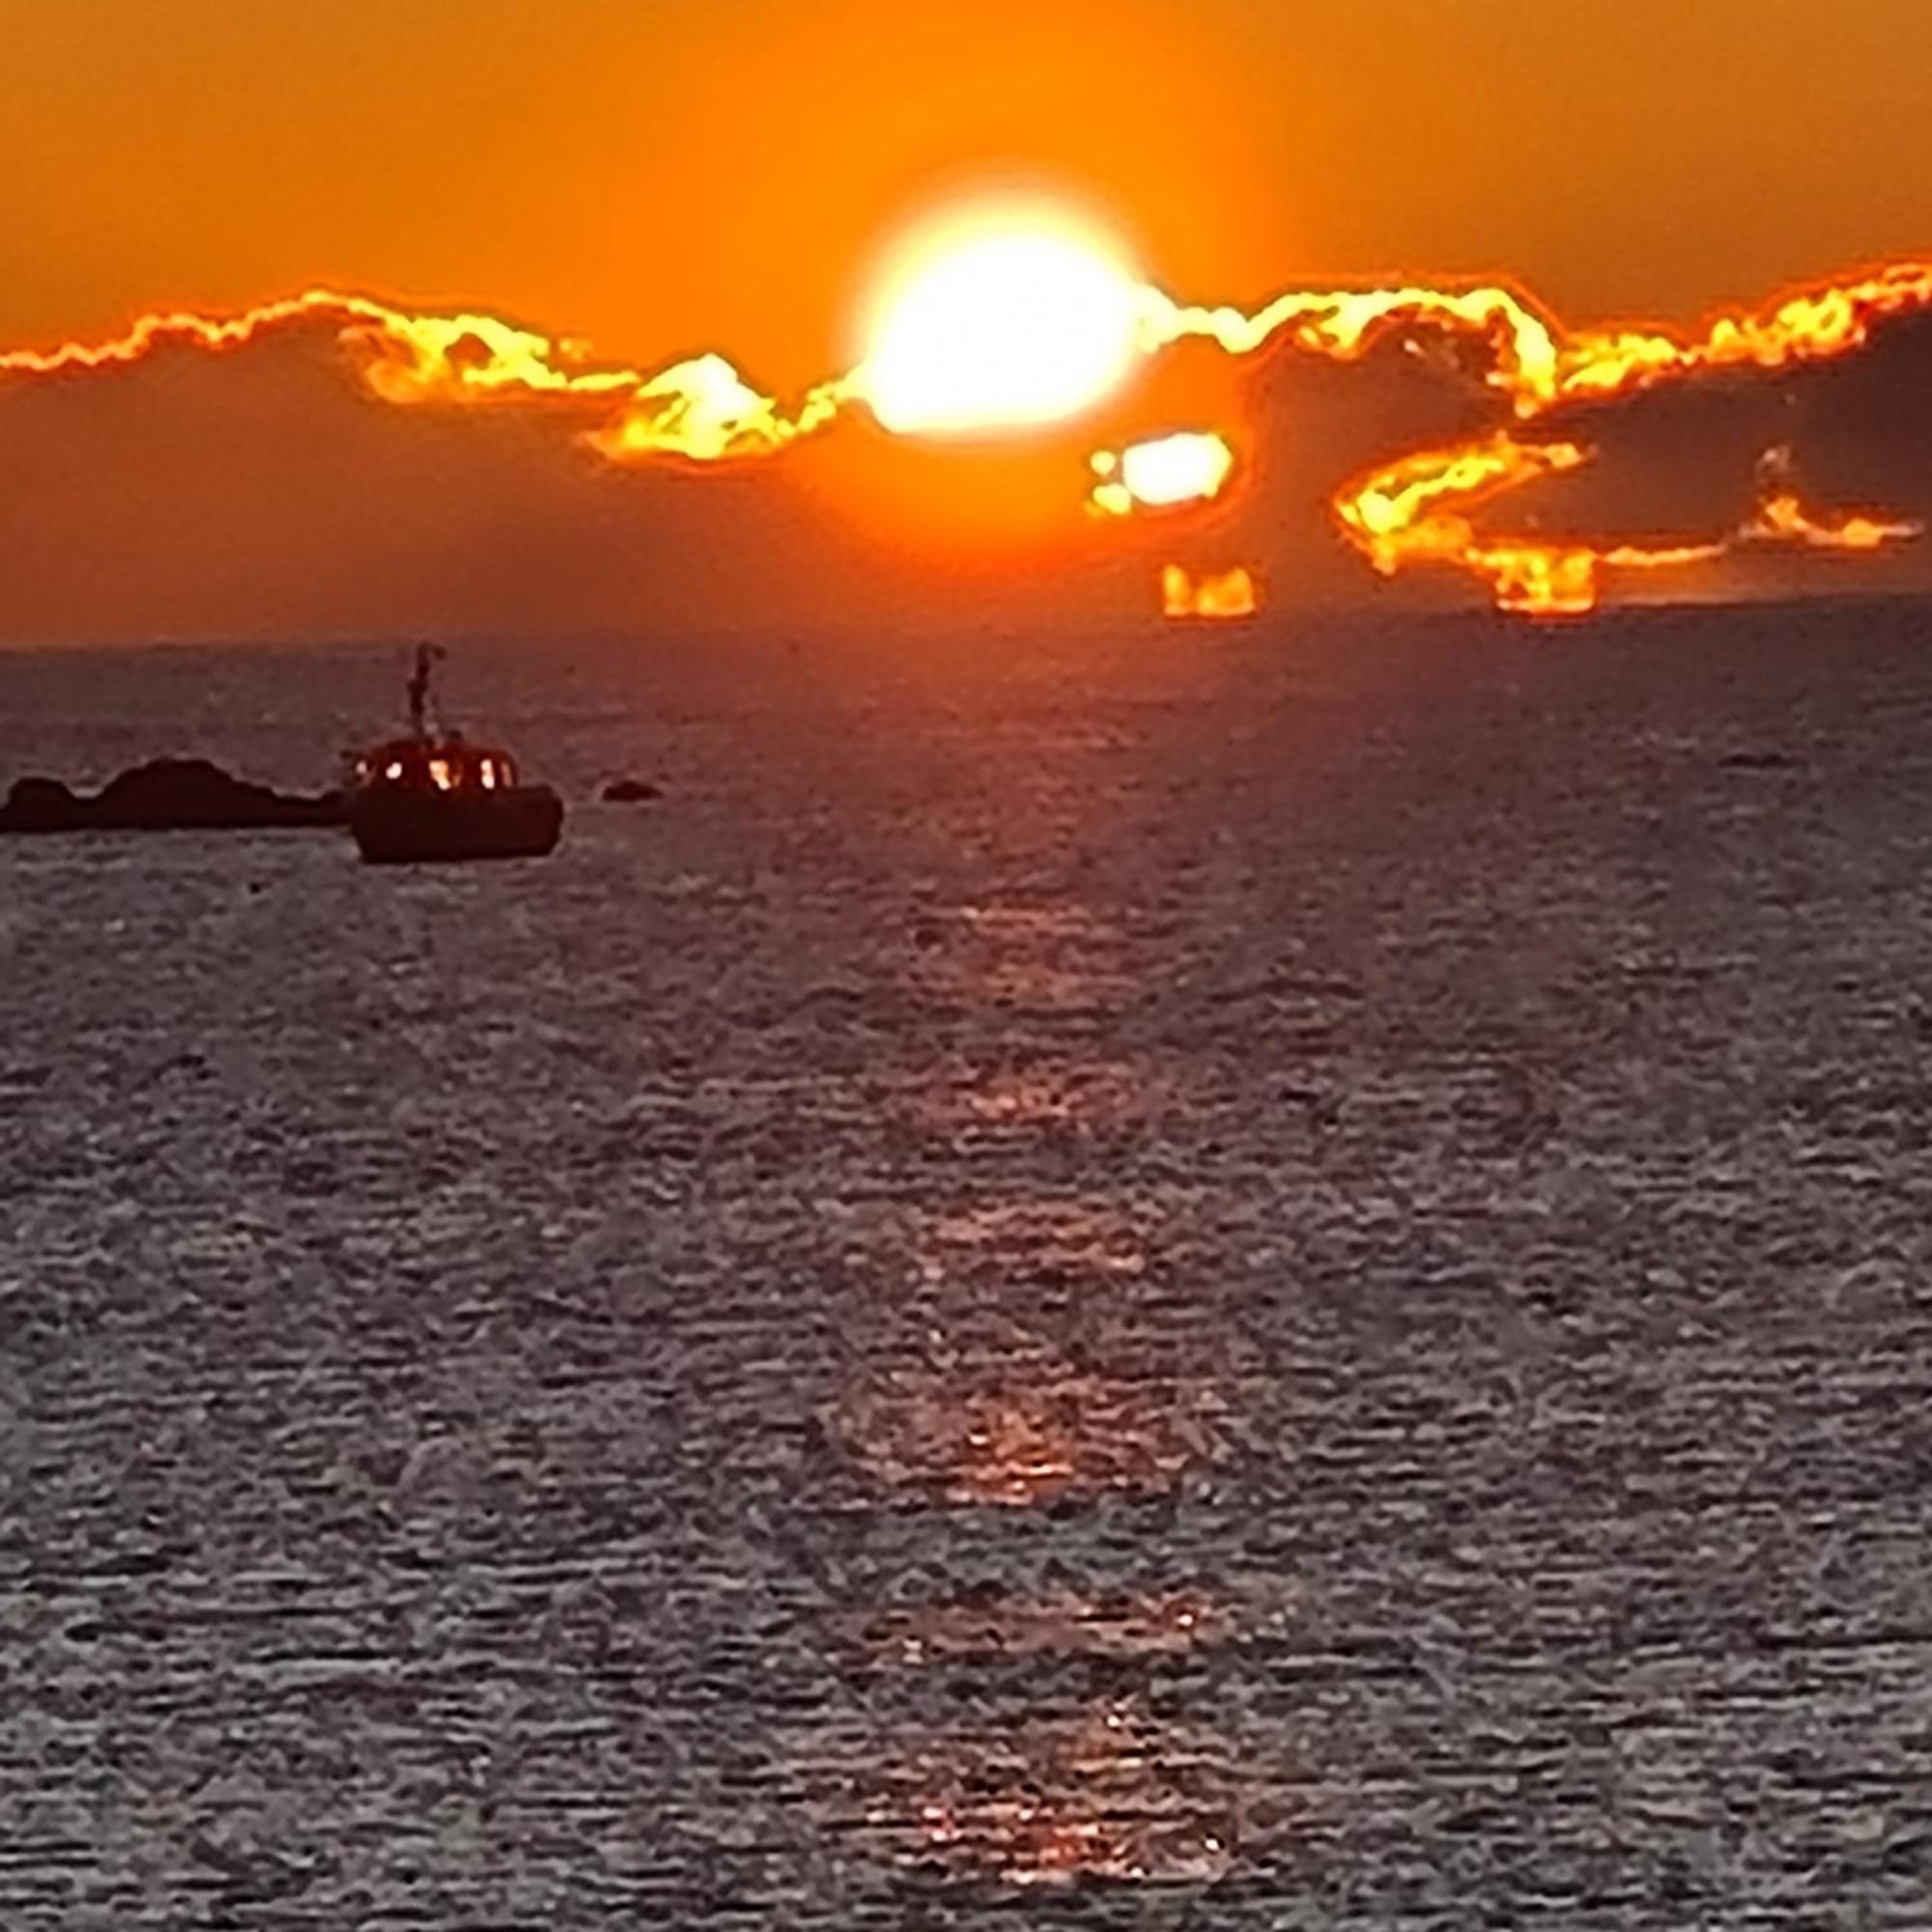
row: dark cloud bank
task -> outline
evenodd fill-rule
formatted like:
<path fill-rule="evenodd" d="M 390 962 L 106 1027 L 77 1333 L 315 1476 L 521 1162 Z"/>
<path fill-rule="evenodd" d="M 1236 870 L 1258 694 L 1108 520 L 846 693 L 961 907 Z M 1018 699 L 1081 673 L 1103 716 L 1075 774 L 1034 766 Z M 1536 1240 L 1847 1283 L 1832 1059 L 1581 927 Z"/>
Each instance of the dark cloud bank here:
<path fill-rule="evenodd" d="M 1275 607 L 1366 599 L 1403 606 L 1481 601 L 1481 585 L 1435 567 L 1379 582 L 1338 532 L 1329 506 L 1339 483 L 1381 462 L 1507 426 L 1501 400 L 1482 384 L 1481 347 L 1427 335 L 1386 340 L 1358 364 L 1269 350 L 1236 362 L 1199 342 L 1177 346 L 1101 419 L 1028 444 L 935 447 L 894 441 L 858 411 L 778 455 L 713 466 L 610 467 L 580 440 L 600 411 L 583 402 L 394 407 L 367 395 L 325 326 L 281 331 L 235 354 L 170 348 L 125 368 L 0 381 L 0 639 L 15 639 L 616 630 L 648 633 L 1006 616 L 1107 622 L 1149 618 L 1159 563 L 1258 566 Z M 1763 451 L 1788 444 L 1808 503 L 1932 518 L 1932 315 L 1887 324 L 1861 353 L 1776 374 L 1717 374 L 1548 415 L 1534 430 L 1589 445 L 1588 467 L 1496 497 L 1477 512 L 1479 528 L 1581 534 L 1594 542 L 1719 540 L 1747 518 Z M 1099 444 L 1166 428 L 1222 428 L 1242 457 L 1242 484 L 1220 503 L 1122 522 L 1083 516 L 1088 453 Z M 1744 554 L 1644 583 L 1645 593 L 1735 594 L 1921 587 L 1932 582 L 1927 544 L 1875 556 Z"/>

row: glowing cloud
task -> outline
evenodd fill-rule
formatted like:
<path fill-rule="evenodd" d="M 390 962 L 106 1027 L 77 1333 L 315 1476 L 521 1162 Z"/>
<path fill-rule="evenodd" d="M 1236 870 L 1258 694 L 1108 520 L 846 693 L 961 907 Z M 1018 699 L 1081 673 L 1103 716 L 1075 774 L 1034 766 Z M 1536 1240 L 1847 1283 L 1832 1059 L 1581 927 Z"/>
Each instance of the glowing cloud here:
<path fill-rule="evenodd" d="M 1609 396 L 1712 370 L 1748 367 L 1769 371 L 1841 355 L 1865 345 L 1876 323 L 1932 305 L 1932 264 L 1906 263 L 1847 282 L 1793 292 L 1758 313 L 1719 312 L 1708 320 L 1701 334 L 1686 337 L 1666 329 L 1619 328 L 1570 333 L 1511 291 L 1492 285 L 1455 292 L 1417 286 L 1373 291 L 1288 292 L 1255 311 L 1180 305 L 1157 290 L 1144 292 L 1142 345 L 1151 351 L 1187 337 L 1207 337 L 1233 355 L 1245 355 L 1284 338 L 1302 350 L 1340 358 L 1360 358 L 1392 332 L 1426 327 L 1482 338 L 1496 354 L 1490 383 L 1507 394 L 1520 417 L 1530 418 L 1561 404 Z"/>
<path fill-rule="evenodd" d="M 1797 489 L 1793 452 L 1781 444 L 1767 451 L 1758 466 L 1759 497 L 1751 516 L 1737 534 L 1740 542 L 1763 545 L 1793 545 L 1815 550 L 1872 552 L 1923 535 L 1924 526 L 1916 520 L 1886 519 L 1851 512 L 1820 519 L 1805 509 Z"/>
<path fill-rule="evenodd" d="M 1603 402 L 1720 370 L 1776 371 L 1843 355 L 1866 345 L 1875 325 L 1932 305 L 1932 265 L 1900 264 L 1844 283 L 1793 292 L 1757 313 L 1719 313 L 1695 336 L 1628 328 L 1569 333 L 1509 291 L 1494 286 L 1455 292 L 1425 288 L 1285 294 L 1257 311 L 1182 306 L 1150 290 L 1143 312 L 1143 345 L 1151 351 L 1188 337 L 1206 337 L 1237 356 L 1285 340 L 1303 352 L 1357 360 L 1393 333 L 1428 329 L 1479 340 L 1492 357 L 1487 379 L 1524 425 L 1572 406 Z M 1500 609 L 1533 616 L 1578 614 L 1595 607 L 1603 568 L 1660 570 L 1719 555 L 1727 545 L 1608 546 L 1479 535 L 1468 513 L 1511 488 L 1588 463 L 1589 451 L 1568 437 L 1538 440 L 1499 432 L 1450 449 L 1405 456 L 1344 487 L 1332 503 L 1339 526 L 1380 575 L 1421 562 L 1460 567 L 1488 583 Z M 1917 524 L 1861 516 L 1821 522 L 1804 512 L 1793 492 L 1766 494 L 1737 540 L 1797 542 L 1819 548 L 1872 550 L 1920 533 Z M 1131 490 L 1111 490 L 1101 507 L 1122 513 L 1134 507 Z"/>
<path fill-rule="evenodd" d="M 602 455 L 616 463 L 632 463 L 668 456 L 705 462 L 771 452 L 831 420 L 844 396 L 842 385 L 831 382 L 811 390 L 794 416 L 783 416 L 773 401 L 747 384 L 732 365 L 718 355 L 707 355 L 673 365 L 639 384 L 629 397 L 616 423 L 588 433 L 585 440 Z"/>
<path fill-rule="evenodd" d="M 136 363 L 168 347 L 217 353 L 237 351 L 271 332 L 313 323 L 335 327 L 339 343 L 373 395 L 396 407 L 508 403 L 619 404 L 616 420 L 586 433 L 585 440 L 614 462 L 670 456 L 701 463 L 768 452 L 828 421 L 843 397 L 840 384 L 821 384 L 791 416 L 752 386 L 719 355 L 703 355 L 649 374 L 620 365 L 596 365 L 582 344 L 550 337 L 487 314 L 416 314 L 361 296 L 316 290 L 223 318 L 174 311 L 142 316 L 119 336 L 95 344 L 70 342 L 53 349 L 0 352 L 0 376 L 55 376 Z"/>
<path fill-rule="evenodd" d="M 1390 575 L 1406 562 L 1421 560 L 1454 561 L 1468 552 L 1474 541 L 1471 526 L 1463 514 L 1496 494 L 1536 477 L 1576 469 L 1587 460 L 1581 448 L 1572 442 L 1524 443 L 1499 432 L 1484 442 L 1406 456 L 1344 488 L 1335 500 L 1335 513 L 1342 526 L 1380 574 Z"/>
<path fill-rule="evenodd" d="M 1224 620 L 1252 616 L 1261 607 L 1258 585 L 1249 569 L 1238 565 L 1221 572 L 1195 575 L 1176 562 L 1163 567 L 1160 579 L 1163 615 L 1176 619 L 1195 618 Z"/>
<path fill-rule="evenodd" d="M 1211 432 L 1182 432 L 1128 445 L 1122 452 L 1101 451 L 1093 456 L 1092 467 L 1098 479 L 1091 495 L 1092 505 L 1105 514 L 1125 516 L 1138 507 L 1169 507 L 1216 497 L 1233 471 L 1235 457 L 1223 438 Z"/>
<path fill-rule="evenodd" d="M 921 230 L 888 261 L 857 369 L 818 384 L 787 410 L 717 353 L 700 354 L 654 371 L 597 361 L 584 347 L 482 312 L 416 313 L 369 297 L 319 289 L 226 316 L 156 311 L 105 341 L 0 352 L 0 381 L 73 379 L 172 351 L 230 355 L 276 330 L 328 329 L 370 395 L 396 407 L 513 407 L 553 411 L 586 446 L 615 465 L 765 458 L 822 428 L 855 401 L 899 435 L 983 434 L 1047 426 L 1083 413 L 1124 383 L 1139 361 L 1193 338 L 1240 357 L 1277 347 L 1330 360 L 1358 360 L 1390 339 L 1420 347 L 1434 337 L 1475 362 L 1509 423 L 1447 447 L 1406 451 L 1343 483 L 1329 504 L 1338 528 L 1373 570 L 1386 577 L 1421 564 L 1459 570 L 1484 583 L 1498 608 L 1530 615 L 1578 614 L 1596 606 L 1606 572 L 1665 570 L 1766 546 L 1870 553 L 1921 535 L 1919 523 L 1875 510 L 1813 511 L 1800 497 L 1788 449 L 1767 454 L 1748 517 L 1718 540 L 1630 544 L 1494 529 L 1497 503 L 1511 492 L 1590 463 L 1589 427 L 1619 399 L 1714 375 L 1773 373 L 1853 355 L 1888 320 L 1932 309 L 1932 265 L 1906 264 L 1784 295 L 1756 312 L 1721 312 L 1691 333 L 1626 327 L 1570 330 L 1507 288 L 1290 291 L 1255 311 L 1185 305 L 1141 283 L 1105 234 L 1057 209 L 991 204 Z M 1228 437 L 1208 427 L 1127 441 L 1094 454 L 1090 507 L 1113 518 L 1186 510 L 1227 494 L 1237 476 Z M 1175 564 L 1162 576 L 1163 608 L 1183 617 L 1247 614 L 1258 591 L 1241 568 L 1197 580 Z"/>
<path fill-rule="evenodd" d="M 1361 359 L 1392 332 L 1427 326 L 1477 336 L 1491 344 L 1498 359 L 1491 381 L 1516 399 L 1520 412 L 1527 414 L 1558 394 L 1558 349 L 1551 325 L 1509 292 L 1492 286 L 1456 293 L 1418 286 L 1378 291 L 1288 292 L 1250 314 L 1232 307 L 1184 306 L 1156 289 L 1143 291 L 1140 340 L 1150 354 L 1187 338 L 1208 338 L 1232 355 L 1242 355 L 1284 340 L 1306 352 L 1339 359 Z"/>

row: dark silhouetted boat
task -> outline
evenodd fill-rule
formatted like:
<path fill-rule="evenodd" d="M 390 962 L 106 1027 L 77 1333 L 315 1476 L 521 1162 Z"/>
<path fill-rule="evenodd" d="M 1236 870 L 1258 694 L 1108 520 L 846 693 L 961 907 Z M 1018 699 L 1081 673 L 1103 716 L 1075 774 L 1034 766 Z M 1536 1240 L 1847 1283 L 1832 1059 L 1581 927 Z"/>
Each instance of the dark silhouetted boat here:
<path fill-rule="evenodd" d="M 411 733 L 375 746 L 355 760 L 348 824 L 363 859 L 372 863 L 450 862 L 546 856 L 554 849 L 560 836 L 564 807 L 551 786 L 521 784 L 515 763 L 503 750 L 468 741 L 460 732 L 431 723 L 431 679 L 439 649 L 421 645 L 408 686 Z"/>

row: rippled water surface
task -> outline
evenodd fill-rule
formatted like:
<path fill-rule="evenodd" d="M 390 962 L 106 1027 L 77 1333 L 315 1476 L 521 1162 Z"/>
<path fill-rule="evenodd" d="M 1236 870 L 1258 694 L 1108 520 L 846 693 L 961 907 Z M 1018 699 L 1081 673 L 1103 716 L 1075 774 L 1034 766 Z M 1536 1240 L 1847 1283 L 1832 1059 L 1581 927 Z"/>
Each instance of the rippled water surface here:
<path fill-rule="evenodd" d="M 474 648 L 454 660 L 449 697 L 569 796 L 564 846 L 543 864 L 377 871 L 334 834 L 110 836 L 0 841 L 0 1921 L 10 1928 L 1319 1926 L 1924 1926 L 1932 1913 L 1932 610 L 1908 604 L 1627 616 L 1547 638 L 1470 619 L 1103 639 Z M 398 650 L 224 649 L 0 654 L 0 771 L 97 780 L 157 752 L 205 753 L 249 777 L 310 788 L 396 708 Z M 642 807 L 594 802 L 619 774 L 664 786 Z"/>

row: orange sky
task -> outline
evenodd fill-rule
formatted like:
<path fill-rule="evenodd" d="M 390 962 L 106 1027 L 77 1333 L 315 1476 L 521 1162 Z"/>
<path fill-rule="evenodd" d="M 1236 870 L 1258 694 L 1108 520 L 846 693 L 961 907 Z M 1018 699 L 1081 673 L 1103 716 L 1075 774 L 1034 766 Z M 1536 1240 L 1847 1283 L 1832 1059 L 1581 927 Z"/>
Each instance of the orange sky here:
<path fill-rule="evenodd" d="M 1528 296 L 1563 344 L 1608 319 L 1691 320 L 1868 264 L 1932 261 L 1932 128 L 1917 98 L 1932 64 L 1932 0 L 1392 0 L 1321 9 L 1277 0 L 0 0 L 7 106 L 0 118 L 0 350 L 110 336 L 144 310 L 235 311 L 318 286 L 384 298 L 409 312 L 473 308 L 592 344 L 601 361 L 642 372 L 719 351 L 784 411 L 860 359 L 857 326 L 888 245 L 940 204 L 1015 184 L 1092 210 L 1177 301 L 1258 304 L 1278 290 L 1497 280 Z M 1097 413 L 1034 438 L 965 447 L 884 436 L 861 407 L 834 407 L 783 449 L 716 466 L 605 452 L 622 398 L 491 391 L 500 408 L 467 408 L 462 370 L 487 349 L 465 337 L 435 406 L 391 412 L 337 316 L 278 328 L 233 355 L 170 346 L 130 365 L 0 380 L 0 639 L 828 621 L 988 594 L 1111 617 L 1251 569 L 1268 606 L 1313 596 L 1489 597 L 1512 610 L 1576 611 L 1636 581 L 1659 595 L 1922 582 L 1931 564 L 1932 267 L 1837 358 L 1692 362 L 1617 397 L 1499 382 L 1497 329 L 1426 298 L 1356 357 L 1321 335 L 1234 356 L 1181 332 Z M 1227 497 L 1176 514 L 1086 516 L 1094 456 L 1169 433 L 1215 430 L 1236 460 Z"/>
<path fill-rule="evenodd" d="M 1186 297 L 1247 299 L 1313 275 L 1509 273 L 1575 319 L 1630 311 L 1675 317 L 1932 242 L 1932 128 L 1919 96 L 1932 65 L 1932 6 L 1918 0 L 1625 0 L 1581 8 L 1536 0 L 1385 0 L 1377 7 L 1127 0 L 341 0 L 299 6 L 225 0 L 0 0 L 8 107 L 0 122 L 7 274 L 0 282 L 0 343 L 95 332 L 161 300 L 229 308 L 317 282 L 483 305 L 589 336 L 610 355 L 650 359 L 711 345 L 782 390 L 848 361 L 850 318 L 870 250 L 940 184 L 1003 166 L 1086 190 L 1116 211 L 1157 278 Z"/>

